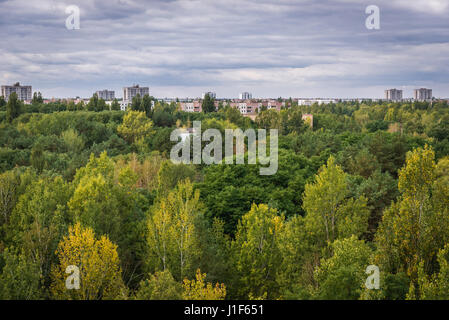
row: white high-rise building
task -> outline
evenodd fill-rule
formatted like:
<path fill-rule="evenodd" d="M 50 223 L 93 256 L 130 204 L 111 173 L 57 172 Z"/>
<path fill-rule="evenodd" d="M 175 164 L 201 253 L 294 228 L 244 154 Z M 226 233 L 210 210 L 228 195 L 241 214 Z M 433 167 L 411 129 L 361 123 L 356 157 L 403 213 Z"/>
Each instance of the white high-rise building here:
<path fill-rule="evenodd" d="M 402 90 L 392 89 L 387 89 L 389 90 L 385 90 L 385 99 L 391 101 L 401 101 L 403 98 L 403 92 Z"/>
<path fill-rule="evenodd" d="M 252 94 L 248 92 L 244 92 L 239 94 L 239 99 L 242 100 L 248 100 L 252 99 Z"/>
<path fill-rule="evenodd" d="M 422 101 L 431 100 L 433 96 L 432 91 L 432 89 L 421 88 L 419 89 L 415 89 L 414 92 L 414 99 L 418 101 Z"/>
<path fill-rule="evenodd" d="M 2 86 L 1 87 L 1 94 L 7 102 L 9 99 L 9 97 L 11 93 L 15 92 L 17 95 L 18 99 L 23 101 L 26 100 L 32 100 L 32 86 L 21 86 L 19 82 L 18 82 L 11 86 L 6 85 Z"/>

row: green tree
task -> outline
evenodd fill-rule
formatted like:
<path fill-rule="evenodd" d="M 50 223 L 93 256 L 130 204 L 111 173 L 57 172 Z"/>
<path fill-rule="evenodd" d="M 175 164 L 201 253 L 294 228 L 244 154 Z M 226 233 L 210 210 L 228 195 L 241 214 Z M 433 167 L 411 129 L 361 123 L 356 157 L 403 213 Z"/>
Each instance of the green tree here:
<path fill-rule="evenodd" d="M 138 94 L 132 98 L 131 106 L 131 110 L 136 111 L 145 111 L 142 104 L 142 99 L 140 95 L 141 94 Z"/>
<path fill-rule="evenodd" d="M 24 252 L 17 254 L 7 248 L 3 253 L 3 257 L 5 261 L 5 265 L 0 275 L 0 299 L 9 300 L 37 300 L 43 298 L 43 295 L 40 289 L 40 283 L 41 271 L 38 264 L 28 259 Z"/>
<path fill-rule="evenodd" d="M 284 227 L 284 217 L 278 215 L 276 209 L 269 208 L 267 205 L 261 204 L 258 206 L 253 204 L 250 211 L 242 217 L 242 219 L 238 226 L 236 237 L 232 244 L 232 251 L 236 277 L 236 284 L 231 287 L 240 299 L 244 299 L 252 297 L 258 298 L 263 297 L 270 299 L 279 298 L 278 285 L 276 278 L 282 262 L 281 252 L 279 246 L 279 239 Z"/>
<path fill-rule="evenodd" d="M 6 102 L 4 98 L 4 96 L 0 96 L 0 108 L 4 107 L 7 103 Z"/>
<path fill-rule="evenodd" d="M 184 277 L 192 275 L 198 265 L 201 254 L 200 249 L 198 230 L 196 226 L 203 213 L 202 205 L 199 201 L 199 191 L 193 191 L 193 187 L 188 179 L 179 183 L 173 191 L 169 192 L 167 196 L 160 199 L 153 209 L 148 224 L 148 243 L 150 252 L 157 260 L 156 270 L 169 270 L 170 272 L 177 281 L 181 281 Z"/>
<path fill-rule="evenodd" d="M 193 182 L 195 175 L 195 170 L 193 166 L 180 163 L 181 164 L 175 164 L 168 160 L 162 163 L 159 170 L 157 175 L 158 181 L 158 195 L 161 197 L 165 196 L 168 192 L 176 186 L 180 181 L 188 179 Z"/>
<path fill-rule="evenodd" d="M 223 284 L 216 283 L 215 287 L 210 283 L 205 283 L 206 274 L 201 273 L 199 268 L 196 273 L 196 279 L 192 280 L 184 279 L 183 287 L 184 291 L 183 296 L 185 300 L 224 300 L 226 296 L 226 286 L 222 283 Z"/>
<path fill-rule="evenodd" d="M 18 194 L 17 190 L 19 186 L 20 182 L 20 177 L 13 171 L 8 171 L 0 174 L 0 226 L 8 224 L 12 211 L 16 204 Z"/>
<path fill-rule="evenodd" d="M 115 98 L 111 104 L 110 109 L 114 111 L 116 111 L 120 110 L 120 105 L 117 99 L 116 100 Z"/>
<path fill-rule="evenodd" d="M 6 105 L 6 118 L 9 123 L 11 123 L 13 119 L 17 118 L 21 113 L 22 104 L 18 99 L 17 94 L 14 92 L 10 94 L 8 101 Z"/>
<path fill-rule="evenodd" d="M 152 121 L 146 117 L 145 112 L 135 111 L 128 111 L 123 119 L 123 123 L 117 127 L 117 131 L 124 139 L 130 143 L 133 143 L 139 139 L 149 136 L 152 130 Z"/>
<path fill-rule="evenodd" d="M 205 94 L 205 96 L 202 102 L 202 111 L 205 113 L 215 112 L 216 110 L 215 105 L 215 101 L 209 94 Z"/>
<path fill-rule="evenodd" d="M 32 102 L 32 104 L 41 104 L 43 103 L 43 99 L 41 93 L 41 92 L 36 93 L 36 91 L 33 95 Z"/>
<path fill-rule="evenodd" d="M 82 151 L 84 147 L 84 141 L 82 137 L 78 133 L 75 129 L 68 129 L 61 134 L 61 137 L 66 145 L 67 151 L 74 153 L 78 153 Z"/>
<path fill-rule="evenodd" d="M 9 230 L 9 238 L 15 246 L 23 248 L 30 259 L 38 264 L 44 277 L 48 276 L 51 264 L 54 260 L 54 251 L 58 242 L 66 230 L 68 224 L 73 221 L 67 210 L 67 203 L 71 193 L 70 186 L 60 177 L 53 178 L 41 178 L 29 184 L 26 190 L 19 198 L 11 216 Z"/>
<path fill-rule="evenodd" d="M 431 276 L 428 276 L 424 269 L 424 262 L 421 262 L 418 268 L 418 285 L 421 291 L 421 299 L 430 300 L 445 300 L 449 299 L 449 244 L 442 249 L 438 252 L 437 257 L 439 267 L 439 271 Z"/>
<path fill-rule="evenodd" d="M 439 269 L 435 263 L 439 249 L 443 248 L 445 244 L 449 242 L 449 211 L 447 207 L 447 189 L 441 187 L 442 180 L 436 178 L 436 167 L 433 150 L 427 146 L 423 148 L 418 148 L 407 154 L 406 165 L 399 171 L 399 188 L 401 195 L 398 202 L 394 203 L 385 212 L 375 239 L 377 246 L 376 262 L 387 272 L 394 273 L 403 272 L 409 277 L 411 290 L 409 298 L 420 298 L 421 291 L 419 281 L 419 269 L 421 265 L 421 279 L 424 271 L 429 276 Z"/>
<path fill-rule="evenodd" d="M 369 211 L 366 205 L 367 200 L 363 197 L 356 199 L 352 198 L 348 198 L 349 192 L 345 174 L 340 166 L 336 165 L 333 156 L 328 159 L 327 165 L 322 167 L 317 175 L 314 183 L 309 183 L 305 187 L 303 206 L 307 214 L 306 219 L 308 225 L 315 229 L 317 232 L 324 233 L 324 241 L 331 242 L 338 238 L 342 238 L 354 234 L 360 237 L 367 229 L 368 223 Z"/>
<path fill-rule="evenodd" d="M 150 278 L 141 282 L 139 289 L 136 294 L 136 300 L 181 300 L 183 291 L 181 283 L 175 281 L 173 277 L 168 270 L 160 271 L 150 276 Z"/>
<path fill-rule="evenodd" d="M 142 99 L 141 104 L 141 111 L 144 111 L 149 118 L 151 115 L 152 100 L 154 100 L 147 94 L 145 94 Z"/>
<path fill-rule="evenodd" d="M 83 228 L 79 223 L 74 226 L 69 228 L 69 234 L 59 243 L 57 251 L 59 263 L 52 268 L 52 284 L 51 288 L 52 296 L 56 299 L 90 300 L 107 299 L 122 299 L 126 297 L 126 289 L 122 281 L 120 264 L 116 245 L 109 241 L 107 237 L 103 236 L 98 240 L 96 240 L 93 230 L 89 228 Z M 79 268 L 80 284 L 80 290 L 68 290 L 66 287 L 66 280 L 68 276 L 66 272 L 67 267 L 72 265 Z"/>
<path fill-rule="evenodd" d="M 329 245 L 332 252 L 332 256 L 328 258 L 322 258 L 320 266 L 315 269 L 315 277 L 317 284 L 317 288 L 314 296 L 319 299 L 356 300 L 361 296 L 366 278 L 365 270 L 369 265 L 370 256 L 372 252 L 369 246 L 362 240 L 358 240 L 356 236 L 352 236 L 349 238 L 336 240 Z"/>

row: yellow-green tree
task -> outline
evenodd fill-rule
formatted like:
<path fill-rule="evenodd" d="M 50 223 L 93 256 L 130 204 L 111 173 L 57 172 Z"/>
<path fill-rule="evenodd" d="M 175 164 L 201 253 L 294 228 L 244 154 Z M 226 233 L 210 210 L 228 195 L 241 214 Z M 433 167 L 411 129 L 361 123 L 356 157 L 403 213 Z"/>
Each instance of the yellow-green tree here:
<path fill-rule="evenodd" d="M 196 273 L 195 280 L 184 279 L 183 284 L 184 291 L 183 294 L 183 298 L 186 300 L 224 300 L 226 296 L 226 286 L 222 283 L 216 283 L 214 287 L 211 282 L 205 283 L 206 273 L 202 274 L 199 268 Z"/>
<path fill-rule="evenodd" d="M 314 292 L 315 298 L 322 299 L 355 300 L 359 298 L 367 276 L 365 273 L 366 268 L 369 264 L 369 259 L 372 252 L 369 246 L 363 240 L 359 240 L 354 235 L 348 238 L 336 240 L 328 246 L 332 252 L 332 256 L 328 258 L 322 258 L 320 265 L 316 269 L 314 274 L 317 285 L 316 291 Z"/>
<path fill-rule="evenodd" d="M 335 164 L 335 159 L 331 156 L 328 160 L 326 165 L 322 167 L 316 177 L 315 182 L 306 184 L 303 201 L 303 206 L 306 212 L 306 228 L 310 228 L 310 232 L 317 234 L 317 241 L 323 243 L 323 240 L 327 242 L 333 242 L 335 239 L 347 237 L 353 234 L 360 236 L 367 230 L 368 224 L 369 211 L 366 204 L 367 200 L 363 197 L 356 199 L 348 198 L 349 193 L 345 174 L 341 167 Z"/>
<path fill-rule="evenodd" d="M 157 203 L 154 208 L 148 224 L 148 242 L 150 251 L 153 256 L 156 256 L 158 261 L 156 269 L 169 270 L 175 279 L 180 281 L 185 277 L 192 274 L 196 268 L 200 255 L 199 237 L 196 225 L 197 221 L 201 216 L 203 207 L 199 200 L 199 190 L 194 191 L 193 186 L 188 179 L 180 182 L 175 189 Z"/>
<path fill-rule="evenodd" d="M 421 293 L 421 299 L 432 300 L 445 300 L 449 299 L 449 243 L 444 248 L 440 250 L 437 256 L 439 267 L 439 272 L 432 275 L 433 276 L 428 276 L 424 270 L 423 262 L 421 262 L 418 271 L 418 283 Z"/>
<path fill-rule="evenodd" d="M 120 211 L 119 204 L 114 191 L 113 185 L 109 183 L 100 173 L 96 176 L 84 176 L 76 188 L 72 197 L 68 203 L 68 207 L 73 214 L 76 220 L 80 222 L 85 226 L 92 227 L 97 234 L 108 234 L 115 241 L 119 231 L 120 215 Z"/>
<path fill-rule="evenodd" d="M 25 192 L 20 196 L 12 213 L 8 230 L 8 238 L 19 248 L 23 249 L 27 259 L 38 265 L 42 276 L 41 282 L 44 287 L 48 285 L 50 278 L 51 265 L 55 260 L 55 251 L 59 242 L 66 231 L 68 226 L 73 220 L 67 209 L 67 202 L 70 197 L 71 191 L 69 184 L 65 182 L 60 176 L 53 179 L 47 178 L 41 178 L 33 182 L 28 185 Z"/>
<path fill-rule="evenodd" d="M 89 228 L 84 228 L 78 223 L 74 226 L 69 228 L 69 234 L 58 244 L 57 254 L 59 261 L 58 265 L 53 266 L 52 271 L 52 279 L 51 292 L 53 297 L 57 299 L 91 300 L 106 299 L 122 299 L 126 297 L 125 288 L 121 276 L 121 271 L 119 258 L 117 252 L 117 246 L 111 242 L 107 237 L 103 236 L 98 240 L 96 240 L 93 230 Z M 80 289 L 67 289 L 66 284 L 66 280 L 69 275 L 66 272 L 67 267 L 72 265 L 79 268 L 80 284 Z"/>
<path fill-rule="evenodd" d="M 133 143 L 139 139 L 144 138 L 150 134 L 153 125 L 151 120 L 147 118 L 145 112 L 135 111 L 128 111 L 124 117 L 122 124 L 117 127 L 117 131 L 124 139 L 130 143 Z"/>
<path fill-rule="evenodd" d="M 257 205 L 253 204 L 250 211 L 243 216 L 241 222 L 239 223 L 235 240 L 232 244 L 232 250 L 234 265 L 236 269 L 236 283 L 232 286 L 239 298 L 260 297 L 266 296 L 271 299 L 278 297 L 278 291 L 277 274 L 280 268 L 282 261 L 281 252 L 279 246 L 280 235 L 283 231 L 284 223 L 284 217 L 277 214 L 277 210 L 269 207 L 264 204 Z"/>
<path fill-rule="evenodd" d="M 180 282 L 175 281 L 168 269 L 164 271 L 159 271 L 152 275 L 150 275 L 149 279 L 141 281 L 140 285 L 135 298 L 138 300 L 182 300 L 183 288 Z"/>
<path fill-rule="evenodd" d="M 422 268 L 421 272 L 430 275 L 439 269 L 435 262 L 439 250 L 443 248 L 445 244 L 449 242 L 449 212 L 447 206 L 447 186 L 444 177 L 437 178 L 437 169 L 434 152 L 429 146 L 423 148 L 418 148 L 407 154 L 406 165 L 399 171 L 399 188 L 401 195 L 400 199 L 385 211 L 383 218 L 376 236 L 377 251 L 376 258 L 376 263 L 380 264 L 386 272 L 396 273 L 403 272 L 410 278 L 411 284 L 409 298 L 420 298 L 420 285 L 418 279 L 418 266 Z M 444 161 L 439 167 L 441 170 L 444 166 Z"/>

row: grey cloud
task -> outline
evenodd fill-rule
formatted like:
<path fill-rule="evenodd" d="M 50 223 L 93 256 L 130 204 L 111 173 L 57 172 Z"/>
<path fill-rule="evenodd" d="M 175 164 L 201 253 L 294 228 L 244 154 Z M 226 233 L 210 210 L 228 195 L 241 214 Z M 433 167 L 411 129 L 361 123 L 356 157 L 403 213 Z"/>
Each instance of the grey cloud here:
<path fill-rule="evenodd" d="M 29 83 L 46 95 L 65 96 L 87 96 L 97 89 L 109 87 L 118 91 L 122 86 L 138 82 L 149 85 L 153 95 L 199 96 L 203 90 L 216 90 L 219 96 L 236 97 L 239 91 L 248 90 L 267 96 L 355 96 L 369 93 L 373 97 L 382 96 L 382 86 L 426 85 L 434 87 L 436 95 L 449 96 L 448 56 L 449 42 L 448 0 L 418 0 L 412 4 L 403 0 L 376 1 L 381 10 L 381 31 L 370 31 L 365 28 L 365 8 L 373 1 L 339 0 L 314 1 L 310 0 L 206 0 L 148 1 L 126 0 L 104 1 L 73 0 L 69 2 L 47 0 L 39 1 L 11 0 L 0 2 L 0 30 L 9 37 L 0 48 L 0 80 L 3 84 L 18 81 Z M 81 30 L 71 31 L 65 29 L 65 7 L 69 4 L 77 4 L 81 10 Z"/>

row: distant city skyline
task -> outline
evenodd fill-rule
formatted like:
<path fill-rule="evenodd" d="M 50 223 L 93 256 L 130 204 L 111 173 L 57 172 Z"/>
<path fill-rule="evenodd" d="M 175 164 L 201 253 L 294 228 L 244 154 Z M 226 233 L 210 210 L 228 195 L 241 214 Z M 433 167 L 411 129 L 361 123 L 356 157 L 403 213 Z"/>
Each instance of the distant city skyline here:
<path fill-rule="evenodd" d="M 370 0 L 325 0 L 321 1 L 301 0 L 206 0 L 194 1 L 178 0 L 170 1 L 154 0 L 149 2 L 130 0 L 74 0 L 69 3 L 53 0 L 0 0 L 0 29 L 7 45 L 0 47 L 0 83 L 7 86 L 18 82 L 32 85 L 34 90 L 49 98 L 90 97 L 94 92 L 106 89 L 114 91 L 117 98 L 122 98 L 123 87 L 137 83 L 150 88 L 150 94 L 156 97 L 201 97 L 202 93 L 213 90 L 219 98 L 233 98 L 244 92 L 250 92 L 254 98 L 298 97 L 359 98 L 383 99 L 385 90 L 392 88 L 402 89 L 404 98 L 413 98 L 415 89 L 432 88 L 433 97 L 449 99 L 449 0 L 379 0 L 374 3 Z M 80 7 L 80 30 L 67 30 L 65 23 L 68 15 L 64 12 L 68 4 Z M 365 23 L 367 6 L 373 4 L 380 8 L 380 30 L 367 30 Z"/>
<path fill-rule="evenodd" d="M 146 86 L 141 86 L 138 84 L 133 84 L 132 86 L 122 87 L 123 96 L 117 96 L 115 90 L 104 89 L 95 91 L 92 95 L 87 96 L 53 97 L 47 97 L 43 95 L 44 98 L 56 98 L 61 99 L 70 98 L 80 98 L 84 99 L 89 98 L 94 94 L 104 100 L 122 99 L 127 101 L 131 101 L 133 97 L 138 94 L 142 96 L 146 94 L 153 96 L 160 99 L 177 99 L 204 99 L 205 95 L 209 95 L 211 98 L 218 99 L 235 99 L 240 100 L 275 99 L 280 97 L 284 99 L 332 99 L 372 99 L 396 101 L 413 99 L 422 101 L 432 99 L 434 90 L 426 88 L 416 88 L 412 90 L 412 95 L 411 97 L 403 95 L 403 91 L 395 88 L 384 90 L 384 97 L 380 98 L 364 97 L 338 97 L 324 96 L 320 97 L 306 96 L 294 96 L 284 97 L 280 96 L 264 97 L 253 97 L 251 93 L 247 92 L 240 93 L 236 96 L 228 97 L 221 97 L 217 96 L 216 92 L 210 91 L 201 93 L 201 95 L 193 96 L 175 96 L 169 97 L 155 96 L 150 92 L 150 88 Z M 41 92 L 39 89 L 33 90 L 31 85 L 24 86 L 17 82 L 11 85 L 2 85 L 0 95 L 5 96 L 6 90 L 19 92 L 17 88 L 21 88 L 22 92 L 25 89 L 27 99 L 30 100 L 33 93 Z M 448 97 L 434 97 L 437 99 L 449 99 Z M 24 100 L 26 99 L 21 99 L 22 95 L 19 95 L 19 99 Z"/>

